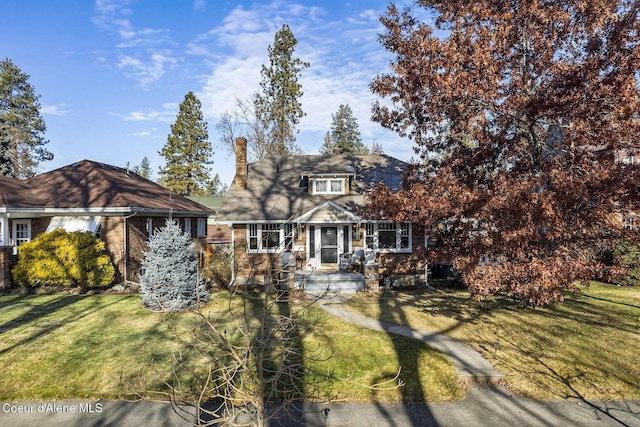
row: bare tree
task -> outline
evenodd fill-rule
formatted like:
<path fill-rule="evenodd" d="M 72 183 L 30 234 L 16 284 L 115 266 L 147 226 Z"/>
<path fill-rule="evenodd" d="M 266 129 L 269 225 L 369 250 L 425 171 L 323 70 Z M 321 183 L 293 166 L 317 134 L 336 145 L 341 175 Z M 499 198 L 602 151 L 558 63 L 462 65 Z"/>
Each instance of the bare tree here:
<path fill-rule="evenodd" d="M 241 135 L 245 136 L 247 140 L 248 155 L 253 160 L 258 160 L 264 158 L 269 154 L 266 136 L 266 130 L 260 117 L 256 104 L 257 94 L 253 94 L 251 98 L 247 100 L 242 100 L 236 97 L 235 102 L 236 109 L 232 112 L 226 111 L 221 117 L 215 127 L 220 133 L 219 145 L 230 153 L 235 153 L 235 142 L 237 137 Z"/>
<path fill-rule="evenodd" d="M 327 381 L 352 381 L 348 378 L 337 378 L 333 372 L 321 372 L 314 367 L 332 357 L 319 345 L 310 347 L 308 337 L 321 326 L 321 320 L 309 310 L 319 298 L 305 298 L 291 287 L 293 270 L 281 265 L 280 254 L 271 254 L 268 262 L 272 268 L 262 289 L 256 290 L 234 284 L 226 312 L 216 319 L 204 309 L 196 310 L 197 322 L 190 335 L 178 334 L 179 338 L 195 350 L 196 362 L 192 356 L 187 360 L 176 356 L 174 381 L 170 384 L 172 402 L 177 410 L 185 410 L 185 418 L 191 414 L 184 407 L 196 407 L 200 425 L 251 426 L 265 426 L 278 417 L 295 418 L 304 415 L 303 403 L 311 401 L 330 401 L 336 398 L 322 392 Z M 361 386 L 376 391 L 400 387 L 399 373 L 394 378 L 378 384 Z M 195 382 L 187 386 L 179 382 L 185 371 L 195 378 Z"/>

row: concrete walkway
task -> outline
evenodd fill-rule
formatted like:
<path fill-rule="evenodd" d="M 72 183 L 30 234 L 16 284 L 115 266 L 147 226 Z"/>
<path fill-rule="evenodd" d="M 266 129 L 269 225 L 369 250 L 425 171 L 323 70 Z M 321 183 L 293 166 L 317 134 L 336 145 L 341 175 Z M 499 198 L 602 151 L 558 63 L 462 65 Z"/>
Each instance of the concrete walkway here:
<path fill-rule="evenodd" d="M 441 351 L 451 360 L 461 380 L 473 382 L 490 383 L 500 380 L 503 376 L 499 371 L 478 352 L 466 344 L 446 336 L 426 331 L 417 330 L 404 326 L 391 324 L 355 314 L 344 307 L 344 303 L 354 294 L 345 292 L 335 295 L 327 296 L 318 299 L 320 306 L 328 313 L 338 317 L 345 321 L 358 324 L 373 330 L 383 331 L 419 340 Z"/>

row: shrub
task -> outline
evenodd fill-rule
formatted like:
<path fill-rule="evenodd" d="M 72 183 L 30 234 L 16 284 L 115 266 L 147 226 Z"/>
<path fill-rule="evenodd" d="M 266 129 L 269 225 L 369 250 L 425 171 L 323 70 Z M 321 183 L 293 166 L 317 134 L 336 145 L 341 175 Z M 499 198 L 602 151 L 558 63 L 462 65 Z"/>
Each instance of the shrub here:
<path fill-rule="evenodd" d="M 91 288 L 102 287 L 109 285 L 114 281 L 115 269 L 109 257 L 105 252 L 105 243 L 88 232 L 68 232 L 62 229 L 57 229 L 50 232 L 41 234 L 31 241 L 21 245 L 17 264 L 12 271 L 13 277 L 16 283 L 24 287 L 47 286 L 79 286 Z"/>
<path fill-rule="evenodd" d="M 613 261 L 615 265 L 624 269 L 625 274 L 614 282 L 618 284 L 635 286 L 640 285 L 640 248 L 629 242 L 624 242 L 617 246 L 613 253 Z"/>
<path fill-rule="evenodd" d="M 194 306 L 199 302 L 208 301 L 209 295 L 203 284 L 203 280 L 198 271 L 198 262 L 195 250 L 195 246 L 188 235 L 182 231 L 174 221 L 167 220 L 166 225 L 155 233 L 149 241 L 149 251 L 145 252 L 145 256 L 142 262 L 141 289 L 142 301 L 144 306 L 155 311 L 180 311 Z"/>
<path fill-rule="evenodd" d="M 207 267 L 205 272 L 208 280 L 210 280 L 216 287 L 227 287 L 232 278 L 232 254 L 231 250 L 223 247 L 214 247 L 208 261 Z"/>

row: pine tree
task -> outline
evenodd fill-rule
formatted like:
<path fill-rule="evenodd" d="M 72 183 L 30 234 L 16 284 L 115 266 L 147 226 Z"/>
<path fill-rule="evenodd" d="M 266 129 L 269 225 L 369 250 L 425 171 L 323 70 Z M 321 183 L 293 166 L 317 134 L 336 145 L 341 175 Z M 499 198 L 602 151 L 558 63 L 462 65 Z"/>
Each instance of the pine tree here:
<path fill-rule="evenodd" d="M 46 130 L 46 125 L 40 114 L 39 95 L 35 94 L 34 88 L 28 83 L 29 75 L 22 72 L 9 58 L 0 62 L 0 175 L 18 178 L 26 178 L 35 175 L 38 164 L 43 161 L 53 160 L 53 154 L 43 147 L 49 142 L 43 136 Z"/>
<path fill-rule="evenodd" d="M 319 150 L 321 154 L 325 155 L 329 155 L 336 154 L 335 149 L 336 151 L 335 145 L 331 137 L 331 134 L 328 130 L 325 135 L 323 144 L 320 148 Z"/>
<path fill-rule="evenodd" d="M 175 221 L 167 220 L 164 227 L 156 231 L 149 241 L 149 251 L 145 252 L 145 256 L 142 262 L 143 273 L 140 278 L 141 282 L 140 292 L 144 306 L 155 311 L 178 311 L 194 307 L 200 302 L 206 302 L 209 298 L 209 293 L 204 286 L 202 278 L 198 270 L 198 262 L 195 250 L 195 245 L 191 240 L 188 234 L 182 231 Z"/>
<path fill-rule="evenodd" d="M 325 138 L 325 142 L 320 149 L 321 153 L 326 155 L 333 154 L 369 154 L 369 149 L 363 144 L 357 121 L 349 105 L 341 104 L 335 114 L 332 114 L 332 119 L 331 132 Z"/>
<path fill-rule="evenodd" d="M 186 196 L 198 194 L 208 186 L 210 168 L 205 167 L 213 162 L 209 161 L 213 153 L 212 146 L 208 138 L 207 124 L 201 111 L 201 103 L 191 91 L 180 105 L 176 121 L 171 127 L 171 132 L 165 145 L 159 153 L 166 159 L 166 166 L 160 169 L 161 179 L 169 190 Z"/>
<path fill-rule="evenodd" d="M 286 23 L 275 35 L 274 44 L 268 48 L 270 64 L 269 68 L 263 65 L 261 72 L 262 78 L 260 85 L 263 93 L 257 95 L 254 101 L 256 118 L 260 120 L 266 130 L 267 155 L 281 155 L 300 151 L 295 144 L 295 136 L 298 131 L 296 127 L 304 114 L 299 98 L 303 95 L 302 88 L 298 81 L 298 77 L 302 69 L 309 67 L 309 63 L 293 57 L 294 50 L 297 40 Z"/>
<path fill-rule="evenodd" d="M 141 165 L 134 166 L 132 170 L 135 173 L 147 179 L 151 179 L 152 172 L 152 168 L 151 168 L 149 159 L 145 156 L 142 160 L 140 164 Z"/>

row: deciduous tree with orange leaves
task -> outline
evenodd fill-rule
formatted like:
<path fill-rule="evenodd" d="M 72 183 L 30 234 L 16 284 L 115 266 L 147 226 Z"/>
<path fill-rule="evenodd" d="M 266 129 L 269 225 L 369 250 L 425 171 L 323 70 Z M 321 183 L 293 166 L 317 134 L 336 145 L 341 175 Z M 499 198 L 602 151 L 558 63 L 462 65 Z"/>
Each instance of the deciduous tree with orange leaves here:
<path fill-rule="evenodd" d="M 452 261 L 475 297 L 482 298 L 493 293 L 506 293 L 539 305 L 562 299 L 564 291 L 577 289 L 604 270 L 599 254 L 626 238 L 637 242 L 637 232 L 623 230 L 620 213 L 640 210 L 639 166 L 614 162 L 615 153 L 640 151 L 639 66 L 640 60 L 639 1 L 495 0 L 419 0 L 403 11 L 392 4 L 381 19 L 384 29 L 379 41 L 393 56 L 390 72 L 377 76 L 370 87 L 380 98 L 373 106 L 373 120 L 411 140 L 417 157 L 402 190 L 395 193 L 381 185 L 369 195 L 369 213 L 398 221 L 410 221 L 426 226 L 430 237 L 440 244 L 425 253 L 430 262 Z"/>

